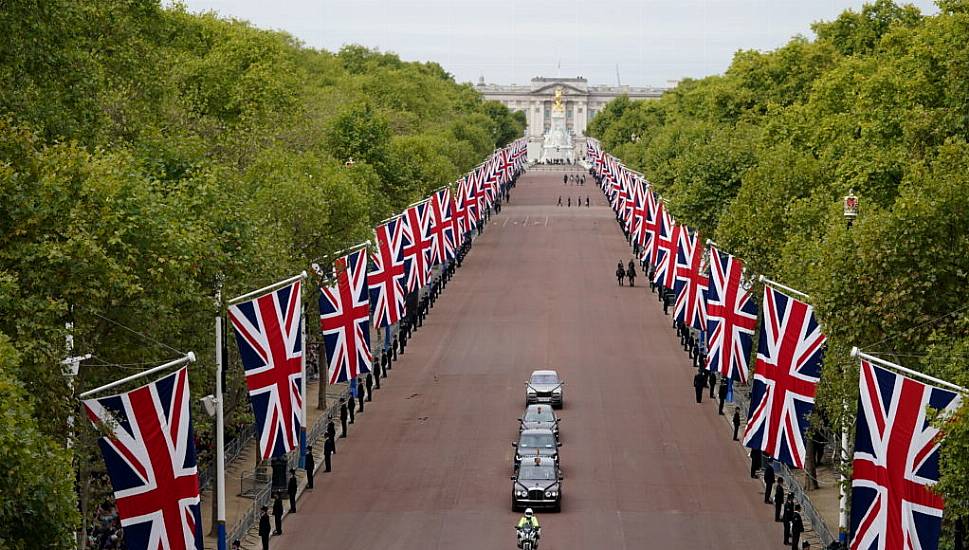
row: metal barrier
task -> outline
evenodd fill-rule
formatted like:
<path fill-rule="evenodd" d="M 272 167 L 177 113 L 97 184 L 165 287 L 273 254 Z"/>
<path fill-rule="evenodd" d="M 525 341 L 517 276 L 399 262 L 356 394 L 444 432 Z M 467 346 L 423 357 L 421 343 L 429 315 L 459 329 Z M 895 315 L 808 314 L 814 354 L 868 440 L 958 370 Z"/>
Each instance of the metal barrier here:
<path fill-rule="evenodd" d="M 787 465 L 777 461 L 772 462 L 781 469 L 780 475 L 785 478 L 785 486 L 795 495 L 795 499 L 801 507 L 803 513 L 821 540 L 823 547 L 829 546 L 832 542 L 837 540 L 814 506 L 810 499 Z M 749 388 L 741 389 L 735 386 L 734 393 L 734 400 L 742 410 L 749 410 Z"/>

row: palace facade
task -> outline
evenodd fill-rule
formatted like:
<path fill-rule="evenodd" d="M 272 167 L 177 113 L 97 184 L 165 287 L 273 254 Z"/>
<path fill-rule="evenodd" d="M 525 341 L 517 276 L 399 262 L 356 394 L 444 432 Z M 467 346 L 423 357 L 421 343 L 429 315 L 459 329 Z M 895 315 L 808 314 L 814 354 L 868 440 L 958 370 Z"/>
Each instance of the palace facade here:
<path fill-rule="evenodd" d="M 564 98 L 566 127 L 571 131 L 578 156 L 584 158 L 585 146 L 585 133 L 588 122 L 610 101 L 624 94 L 633 100 L 657 99 L 665 92 L 666 88 L 592 85 L 583 77 L 567 78 L 554 78 L 538 77 L 531 79 L 529 85 L 507 85 L 485 84 L 483 76 L 475 87 L 486 99 L 499 101 L 513 111 L 525 112 L 527 123 L 526 135 L 529 139 L 529 161 L 536 161 L 541 157 L 543 137 L 551 127 L 551 112 L 557 89 L 561 89 Z"/>

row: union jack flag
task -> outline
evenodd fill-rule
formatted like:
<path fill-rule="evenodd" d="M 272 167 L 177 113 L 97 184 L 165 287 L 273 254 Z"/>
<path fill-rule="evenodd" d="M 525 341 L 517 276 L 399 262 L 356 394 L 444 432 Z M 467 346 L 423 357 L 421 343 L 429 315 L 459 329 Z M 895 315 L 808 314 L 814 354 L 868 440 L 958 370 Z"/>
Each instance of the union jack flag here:
<path fill-rule="evenodd" d="M 410 293 L 427 285 L 431 264 L 431 250 L 433 246 L 433 240 L 430 232 L 431 222 L 429 199 L 407 208 L 403 218 L 405 222 L 403 226 L 404 238 L 403 250 L 407 275 L 407 289 Z"/>
<path fill-rule="evenodd" d="M 663 221 L 666 215 L 663 203 L 651 189 L 645 189 L 645 196 L 646 203 L 645 208 L 645 217 L 641 234 L 642 244 L 642 255 L 641 259 L 654 266 L 658 263 L 659 247 L 660 238 L 662 234 Z"/>
<path fill-rule="evenodd" d="M 464 181 L 462 178 L 455 186 L 455 194 L 451 195 L 452 223 L 452 230 L 454 237 L 455 256 L 457 251 L 464 244 L 465 233 L 468 229 L 467 211 L 464 204 L 462 186 Z"/>
<path fill-rule="evenodd" d="M 703 274 L 704 268 L 702 264 L 703 256 L 703 249 L 698 231 L 691 233 L 685 225 L 680 232 L 674 285 L 675 294 L 674 317 L 679 321 L 695 329 L 704 330 L 706 326 L 705 292 L 709 284 L 709 278 Z"/>
<path fill-rule="evenodd" d="M 749 361 L 753 337 L 757 321 L 757 307 L 751 291 L 743 282 L 744 265 L 740 259 L 719 250 L 711 244 L 710 251 L 710 275 L 706 298 L 708 347 L 706 369 L 719 372 L 723 376 L 746 383 L 749 371 Z"/>
<path fill-rule="evenodd" d="M 256 419 L 261 454 L 264 460 L 285 454 L 298 446 L 300 429 L 303 421 L 301 386 L 303 363 L 301 280 L 251 300 L 229 306 L 228 314 L 234 330 L 244 369 L 251 403 Z"/>
<path fill-rule="evenodd" d="M 465 224 L 462 233 L 470 232 L 476 225 L 479 218 L 480 211 L 478 208 L 473 173 L 471 173 L 460 182 L 459 187 L 459 201 L 461 204 L 462 215 L 458 218 L 460 223 L 463 219 Z"/>
<path fill-rule="evenodd" d="M 328 363 L 328 374 L 330 385 L 354 379 L 361 374 L 371 372 L 372 358 L 370 347 L 370 332 L 366 253 L 365 249 L 360 249 L 337 259 L 334 264 L 335 286 L 321 287 L 319 305 L 321 326 Z"/>
<path fill-rule="evenodd" d="M 126 393 L 82 401 L 88 417 L 104 434 L 98 441 L 112 486 L 127 547 L 175 550 L 203 549 L 201 526 L 199 487 L 190 413 L 190 396 L 187 368 L 183 367 L 159 380 Z"/>
<path fill-rule="evenodd" d="M 943 498 L 931 490 L 939 478 L 939 448 L 941 433 L 933 424 L 926 411 L 928 407 L 947 414 L 955 411 L 962 402 L 957 393 L 922 383 L 861 360 L 860 389 L 853 467 L 851 518 L 852 550 L 937 549 L 944 506 Z"/>
<path fill-rule="evenodd" d="M 761 330 L 748 419 L 743 441 L 745 446 L 764 451 L 776 459 L 796 468 L 803 466 L 805 448 L 803 435 L 808 425 L 808 418 L 813 410 L 817 383 L 819 379 L 826 338 L 815 319 L 812 307 L 766 285 L 764 291 L 764 322 Z"/>
<path fill-rule="evenodd" d="M 373 268 L 368 275 L 369 290 L 375 325 L 382 327 L 397 323 L 405 314 L 405 265 L 403 251 L 403 220 L 398 216 L 377 227 L 375 231 L 377 246 L 377 253 L 373 255 Z"/>
<path fill-rule="evenodd" d="M 453 259 L 455 255 L 455 236 L 451 192 L 449 188 L 445 187 L 432 195 L 430 200 L 431 212 L 433 219 L 430 231 L 433 241 L 433 245 L 431 249 L 431 263 L 436 264 L 442 264 Z"/>
<path fill-rule="evenodd" d="M 674 285 L 678 244 L 682 227 L 674 221 L 667 210 L 663 209 L 661 219 L 660 232 L 655 245 L 657 253 L 656 258 L 656 268 L 654 274 L 654 282 L 668 289 L 672 289 Z"/>

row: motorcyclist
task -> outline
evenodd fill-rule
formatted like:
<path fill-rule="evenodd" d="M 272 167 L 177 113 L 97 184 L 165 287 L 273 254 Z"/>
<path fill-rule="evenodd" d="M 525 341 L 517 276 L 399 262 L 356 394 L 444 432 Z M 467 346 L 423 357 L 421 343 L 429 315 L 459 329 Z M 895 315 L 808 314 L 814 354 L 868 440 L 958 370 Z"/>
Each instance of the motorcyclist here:
<path fill-rule="evenodd" d="M 526 508 L 524 515 L 519 521 L 516 527 L 518 534 L 518 547 L 522 548 L 522 533 L 525 528 L 529 526 L 535 530 L 536 548 L 541 534 L 541 531 L 538 519 L 534 514 L 532 508 Z"/>

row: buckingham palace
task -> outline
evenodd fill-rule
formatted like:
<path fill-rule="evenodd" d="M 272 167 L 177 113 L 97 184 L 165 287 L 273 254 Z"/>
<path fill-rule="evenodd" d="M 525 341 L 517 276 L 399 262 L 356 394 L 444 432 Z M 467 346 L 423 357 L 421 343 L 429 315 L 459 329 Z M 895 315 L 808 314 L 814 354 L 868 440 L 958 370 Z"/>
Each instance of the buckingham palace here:
<path fill-rule="evenodd" d="M 532 79 L 528 85 L 509 85 L 487 84 L 482 77 L 475 87 L 486 99 L 499 101 L 513 111 L 522 111 L 526 114 L 527 125 L 526 134 L 529 139 L 528 157 L 530 161 L 537 161 L 541 156 L 544 136 L 551 130 L 553 108 L 557 93 L 564 101 L 565 125 L 574 137 L 577 155 L 584 155 L 585 132 L 588 122 L 610 101 L 624 94 L 633 100 L 657 99 L 665 92 L 666 88 L 621 86 L 589 85 L 587 79 L 581 77 L 557 78 L 537 77 Z"/>

